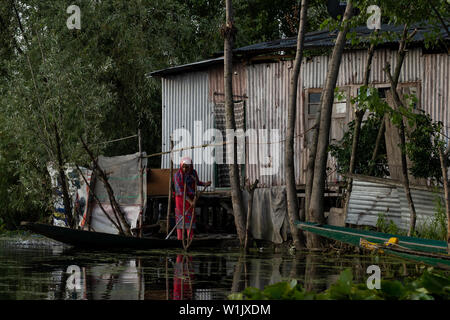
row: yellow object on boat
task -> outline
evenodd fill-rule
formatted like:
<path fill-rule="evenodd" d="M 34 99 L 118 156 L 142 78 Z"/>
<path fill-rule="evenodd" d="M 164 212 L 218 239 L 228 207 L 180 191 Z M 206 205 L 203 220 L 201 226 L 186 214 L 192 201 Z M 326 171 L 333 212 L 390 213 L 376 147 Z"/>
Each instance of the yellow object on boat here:
<path fill-rule="evenodd" d="M 392 247 L 390 246 L 397 245 L 399 241 L 399 239 L 397 237 L 391 237 L 386 243 L 385 241 L 385 246 L 388 247 Z"/>
<path fill-rule="evenodd" d="M 380 252 L 380 253 L 384 253 L 383 252 L 380 248 L 378 244 L 371 242 L 363 238 L 360 238 L 360 247 L 370 250 L 376 250 Z"/>

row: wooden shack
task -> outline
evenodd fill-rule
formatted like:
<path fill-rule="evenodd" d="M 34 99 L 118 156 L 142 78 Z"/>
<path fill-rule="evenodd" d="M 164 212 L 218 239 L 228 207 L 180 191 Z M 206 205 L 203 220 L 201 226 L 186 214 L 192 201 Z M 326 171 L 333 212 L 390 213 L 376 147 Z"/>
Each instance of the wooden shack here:
<path fill-rule="evenodd" d="M 250 164 L 248 160 L 250 156 L 248 143 L 245 152 L 246 161 L 242 168 L 242 181 L 259 179 L 261 187 L 283 186 L 285 182 L 284 171 L 284 142 L 287 120 L 289 84 L 293 63 L 293 52 L 296 46 L 296 38 L 287 38 L 234 49 L 233 90 L 236 112 L 243 122 L 241 126 L 244 130 L 253 129 L 277 129 L 281 133 L 277 140 L 270 140 L 269 156 L 278 159 L 279 167 L 273 175 L 261 175 L 262 164 Z M 183 128 L 191 132 L 218 127 L 224 100 L 223 69 L 223 56 L 153 72 L 149 76 L 162 78 L 162 151 L 169 152 L 170 138 L 175 129 Z M 431 50 L 425 46 L 426 29 L 420 28 L 409 46 L 400 77 L 400 86 L 402 91 L 416 94 L 419 99 L 418 107 L 429 113 L 434 120 L 442 121 L 448 132 L 449 114 L 448 104 L 450 89 L 449 77 L 450 69 L 450 56 L 444 45 Z M 304 56 L 299 79 L 295 148 L 295 177 L 297 185 L 300 191 L 305 183 L 306 167 L 311 136 L 308 131 L 311 127 L 318 109 L 321 91 L 326 78 L 329 56 L 336 34 L 325 31 L 307 33 L 305 40 L 305 49 L 314 49 L 322 54 Z M 354 118 L 354 110 L 349 97 L 357 95 L 358 88 L 362 85 L 368 50 L 363 45 L 356 48 L 349 43 L 344 52 L 336 85 L 346 98 L 334 103 L 330 140 L 341 140 L 348 122 Z M 383 69 L 388 61 L 395 67 L 398 42 L 383 42 L 376 48 L 369 83 L 382 90 L 390 87 Z M 194 165 L 202 180 L 212 180 L 212 190 L 226 190 L 220 181 L 220 165 L 202 163 Z M 343 179 L 336 172 L 334 159 L 329 157 L 328 186 L 334 186 Z M 373 32 L 365 27 L 353 29 L 361 39 Z M 170 168 L 169 155 L 162 156 L 161 169 Z M 384 24 L 381 29 L 401 33 L 402 29 Z M 202 154 L 192 149 L 185 151 L 195 159 Z M 209 143 L 208 141 L 189 141 L 191 147 Z M 268 146 L 258 145 L 259 150 Z M 202 128 L 194 127 L 201 122 Z M 444 35 L 447 45 L 449 37 Z"/>

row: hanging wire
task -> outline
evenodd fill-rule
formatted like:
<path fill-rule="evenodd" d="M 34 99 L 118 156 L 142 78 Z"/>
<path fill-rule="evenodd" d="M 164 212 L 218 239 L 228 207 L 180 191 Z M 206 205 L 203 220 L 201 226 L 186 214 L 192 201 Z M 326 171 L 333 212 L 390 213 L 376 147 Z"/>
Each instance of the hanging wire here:
<path fill-rule="evenodd" d="M 206 144 L 194 146 L 187 147 L 176 149 L 169 151 L 155 153 L 148 155 L 142 157 L 147 158 L 159 156 L 176 152 L 179 152 L 187 150 L 210 147 L 217 147 L 233 143 L 235 142 L 230 142 L 224 141 L 226 142 L 218 143 Z M 264 145 L 278 144 L 286 141 L 288 139 L 284 139 L 279 141 L 273 142 L 246 142 L 246 145 L 253 144 L 260 145 Z M 305 135 L 311 130 L 315 128 L 315 126 L 314 126 L 304 132 L 294 136 L 294 139 Z"/>

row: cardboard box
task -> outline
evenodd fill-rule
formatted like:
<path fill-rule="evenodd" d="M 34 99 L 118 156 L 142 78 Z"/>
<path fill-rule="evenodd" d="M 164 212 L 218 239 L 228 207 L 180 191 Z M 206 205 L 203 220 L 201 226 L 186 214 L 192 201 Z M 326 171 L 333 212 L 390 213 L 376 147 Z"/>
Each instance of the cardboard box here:
<path fill-rule="evenodd" d="M 149 169 L 147 183 L 147 192 L 148 196 L 168 196 L 169 185 L 170 177 L 170 169 Z"/>

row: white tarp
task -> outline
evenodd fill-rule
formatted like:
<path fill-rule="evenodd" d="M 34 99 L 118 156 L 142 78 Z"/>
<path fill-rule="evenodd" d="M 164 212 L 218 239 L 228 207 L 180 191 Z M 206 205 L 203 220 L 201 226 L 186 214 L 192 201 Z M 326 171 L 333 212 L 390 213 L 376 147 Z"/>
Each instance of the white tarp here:
<path fill-rule="evenodd" d="M 107 157 L 99 156 L 98 163 L 101 169 L 106 173 L 109 183 L 113 190 L 115 198 L 132 229 L 136 227 L 141 209 L 141 196 L 143 199 L 143 212 L 145 211 L 146 203 L 147 185 L 146 172 L 147 158 L 142 159 L 143 172 L 142 183 L 142 196 L 140 190 L 141 177 L 139 163 L 139 153 L 130 155 L 111 157 Z M 68 165 L 65 172 L 69 182 L 69 191 L 72 201 L 72 205 L 74 214 L 78 227 L 84 229 L 88 230 L 87 219 L 87 205 L 89 201 L 89 185 L 91 178 L 91 170 L 84 168 L 80 168 L 88 183 L 87 185 L 83 178 L 79 173 L 75 166 Z M 52 185 L 54 192 L 54 201 L 55 211 L 53 220 L 54 225 L 68 227 L 64 214 L 64 208 L 61 187 L 61 182 L 55 166 L 49 163 L 47 168 L 51 178 Z M 105 215 L 103 211 L 95 200 L 92 201 L 93 206 L 91 220 L 91 226 L 94 231 L 117 234 L 120 233 Z M 94 191 L 102 206 L 110 217 L 115 220 L 108 195 L 102 181 L 97 179 Z"/>
<path fill-rule="evenodd" d="M 141 207 L 140 180 L 141 178 L 139 164 L 139 153 L 130 155 L 111 157 L 106 157 L 100 156 L 98 159 L 98 164 L 108 177 L 108 181 L 113 190 L 115 198 L 123 212 L 131 228 L 135 228 L 138 220 Z M 98 204 L 94 200 L 94 204 L 92 212 L 91 226 L 95 231 L 116 234 L 120 233 L 113 224 L 112 224 Z M 109 198 L 103 183 L 98 178 L 95 187 L 95 193 L 103 208 L 112 219 L 115 220 L 114 214 L 111 207 Z M 146 205 L 146 183 L 142 183 L 144 204 L 143 209 Z M 142 166 L 145 168 L 147 163 L 146 158 L 143 158 Z M 144 170 L 143 182 L 146 182 L 146 170 Z M 87 224 L 83 227 L 87 229 Z"/>

